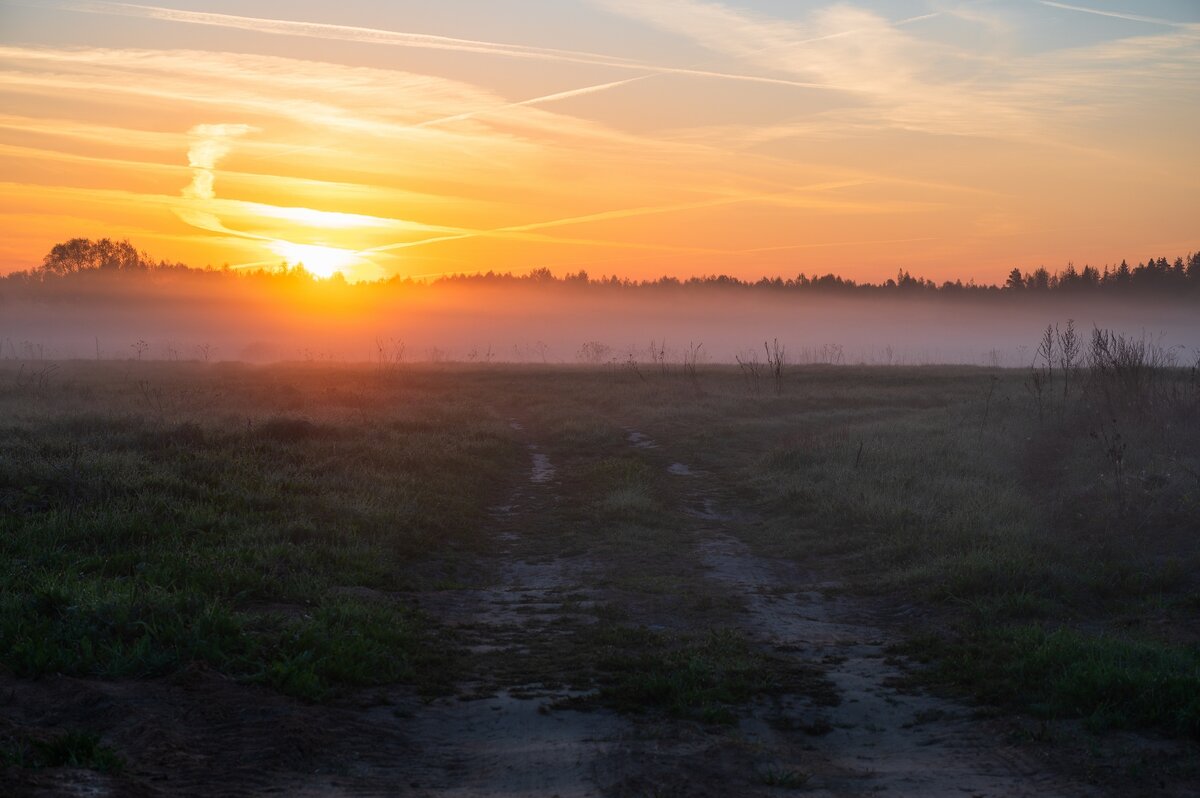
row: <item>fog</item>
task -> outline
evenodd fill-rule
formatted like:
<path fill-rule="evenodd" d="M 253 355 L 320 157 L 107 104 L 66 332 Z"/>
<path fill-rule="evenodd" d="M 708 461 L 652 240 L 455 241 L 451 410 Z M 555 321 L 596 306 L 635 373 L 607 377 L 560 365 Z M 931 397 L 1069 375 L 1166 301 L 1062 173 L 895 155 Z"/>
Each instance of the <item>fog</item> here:
<path fill-rule="evenodd" d="M 96 276 L 65 287 L 10 289 L 0 294 L 0 354 L 3 358 L 294 361 L 392 361 L 545 362 L 550 363 L 650 361 L 651 343 L 672 362 L 698 351 L 700 362 L 733 362 L 736 357 L 764 357 L 763 343 L 779 339 L 790 363 L 877 364 L 971 364 L 1012 367 L 1029 365 L 1044 326 L 1073 319 L 1085 334 L 1094 326 L 1151 338 L 1175 350 L 1181 363 L 1193 363 L 1200 346 L 1200 313 L 1191 299 L 1053 295 L 863 296 L 848 293 L 716 287 L 501 284 L 484 283 L 353 286 L 332 282 L 240 279 L 216 276 L 159 275 L 154 277 Z"/>

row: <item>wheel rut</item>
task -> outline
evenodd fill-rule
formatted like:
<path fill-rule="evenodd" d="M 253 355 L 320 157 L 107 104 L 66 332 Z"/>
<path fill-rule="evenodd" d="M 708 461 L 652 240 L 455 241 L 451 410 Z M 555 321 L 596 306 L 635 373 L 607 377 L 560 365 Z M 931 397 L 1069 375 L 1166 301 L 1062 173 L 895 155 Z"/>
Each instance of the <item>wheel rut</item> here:
<path fill-rule="evenodd" d="M 517 421 L 510 421 L 511 428 L 523 439 L 530 458 L 530 467 L 505 504 L 491 509 L 491 526 L 496 548 L 485 569 L 494 576 L 485 587 L 431 592 L 418 597 L 421 609 L 458 637 L 472 664 L 456 695 L 413 706 L 405 724 L 407 734 L 420 748 L 413 758 L 410 786 L 414 796 L 555 796 L 579 798 L 604 794 L 596 783 L 597 764 L 607 756 L 618 739 L 629 735 L 628 722 L 605 710 L 576 711 L 563 705 L 580 695 L 545 657 L 558 646 L 568 646 L 576 629 L 595 622 L 595 564 L 586 557 L 532 557 L 524 544 L 525 532 L 555 505 L 557 466 Z"/>
<path fill-rule="evenodd" d="M 1006 742 L 1004 731 L 976 717 L 969 707 L 921 691 L 900 689 L 906 663 L 888 654 L 889 646 L 901 641 L 866 603 L 841 594 L 838 580 L 787 561 L 758 556 L 738 537 L 742 525 L 756 521 L 754 514 L 722 505 L 719 476 L 673 461 L 662 443 L 641 432 L 630 431 L 631 444 L 661 456 L 667 472 L 678 479 L 681 512 L 695 521 L 696 555 L 708 579 L 744 604 L 736 622 L 743 633 L 777 654 L 820 663 L 838 698 L 815 712 L 811 702 L 800 696 L 783 696 L 757 702 L 739 722 L 735 737 L 757 753 L 764 782 L 803 788 L 806 794 L 836 796 L 887 794 L 933 796 L 1081 796 L 1098 794 L 1092 789 L 1068 780 L 1034 757 Z"/>

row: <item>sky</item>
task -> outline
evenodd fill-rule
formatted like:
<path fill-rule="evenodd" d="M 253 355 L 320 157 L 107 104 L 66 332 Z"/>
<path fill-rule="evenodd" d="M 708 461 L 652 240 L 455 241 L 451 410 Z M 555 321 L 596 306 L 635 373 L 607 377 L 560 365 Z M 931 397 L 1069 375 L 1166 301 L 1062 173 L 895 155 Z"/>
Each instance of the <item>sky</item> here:
<path fill-rule="evenodd" d="M 937 280 L 1000 282 L 1012 267 L 1096 265 L 1184 254 L 1200 247 L 1200 4 L 1192 0 L 883 0 L 860 2 L 653 0 L 425 0 L 84 2 L 0 0 L 0 273 L 36 266 L 53 244 L 76 236 L 126 238 L 159 259 L 238 268 L 304 262 L 313 272 L 359 279 L 487 271 L 613 274 L 636 279 L 721 273 L 742 277 L 828 273 L 877 282 L 903 269 Z"/>

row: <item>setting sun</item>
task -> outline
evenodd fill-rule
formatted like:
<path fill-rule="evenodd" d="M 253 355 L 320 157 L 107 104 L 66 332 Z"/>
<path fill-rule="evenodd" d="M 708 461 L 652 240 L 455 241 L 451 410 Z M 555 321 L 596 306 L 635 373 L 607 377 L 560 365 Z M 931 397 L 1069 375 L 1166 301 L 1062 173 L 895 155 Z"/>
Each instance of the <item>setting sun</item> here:
<path fill-rule="evenodd" d="M 287 264 L 292 266 L 301 265 L 310 273 L 321 278 L 327 278 L 363 262 L 362 257 L 355 251 L 327 246 L 299 244 L 285 241 L 280 241 L 271 245 L 272 251 L 284 258 Z"/>
<path fill-rule="evenodd" d="M 1111 4 L 997 1 L 946 4 L 921 0 L 804 3 L 596 0 L 538 4 L 524 27 L 503 3 L 385 4 L 245 3 L 16 3 L 0 0 L 0 214 L 8 234 L 0 240 L 0 273 L 34 266 L 50 244 L 75 236 L 123 238 L 187 262 L 257 267 L 280 255 L 325 276 L 341 270 L 351 279 L 550 268 L 642 278 L 720 273 L 744 278 L 833 272 L 875 282 L 906 268 L 933 279 L 991 279 L 1016 265 L 1115 264 L 1126 256 L 1188 251 L 1193 244 L 1198 161 L 1188 131 L 1197 128 L 1200 13 L 1194 1 L 1146 0 L 1135 14 Z M 368 269 L 355 269 L 356 252 L 370 258 Z"/>

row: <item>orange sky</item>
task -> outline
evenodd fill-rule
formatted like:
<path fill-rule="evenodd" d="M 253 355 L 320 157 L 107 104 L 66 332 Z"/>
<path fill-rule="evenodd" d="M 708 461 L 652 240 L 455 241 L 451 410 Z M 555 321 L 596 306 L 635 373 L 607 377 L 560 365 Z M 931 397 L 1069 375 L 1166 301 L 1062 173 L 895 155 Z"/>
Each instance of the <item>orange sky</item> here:
<path fill-rule="evenodd" d="M 935 279 L 1001 280 L 1008 269 L 1181 255 L 1197 248 L 1200 211 L 1200 5 L 1182 0 L 1139 3 L 905 0 L 832 4 L 770 0 L 725 4 L 685 0 L 517 0 L 513 2 L 177 2 L 156 6 L 100 2 L 0 2 L 0 272 L 34 266 L 54 243 L 75 236 L 128 238 L 158 258 L 237 266 L 302 261 L 318 272 L 340 269 L 352 278 L 534 268 L 641 277 L 722 272 L 744 277 L 833 271 L 859 279 L 882 280 L 903 267 Z"/>

